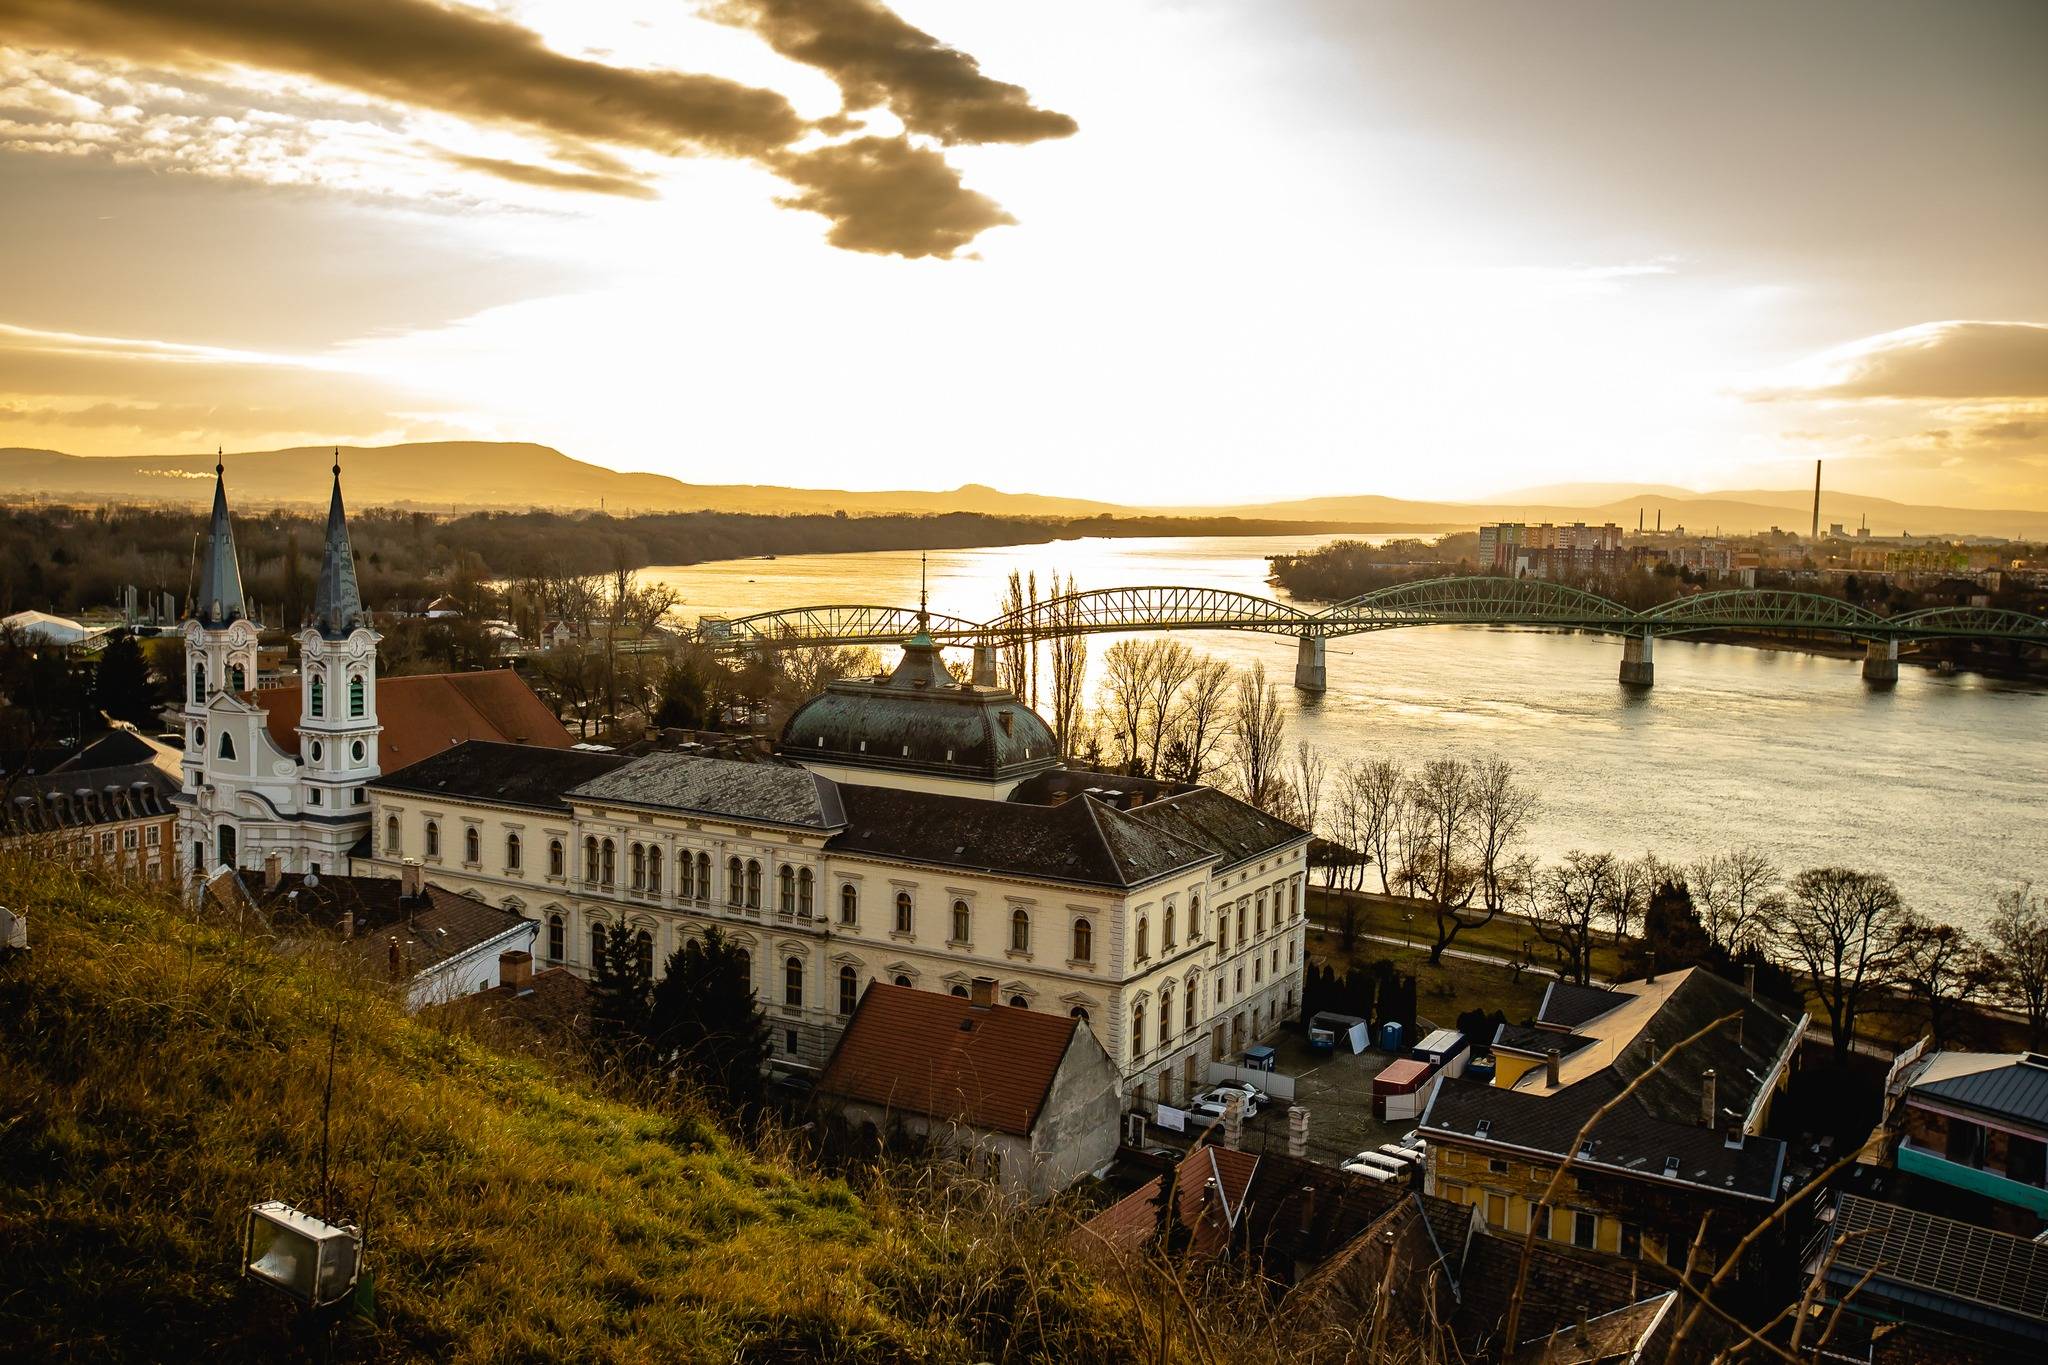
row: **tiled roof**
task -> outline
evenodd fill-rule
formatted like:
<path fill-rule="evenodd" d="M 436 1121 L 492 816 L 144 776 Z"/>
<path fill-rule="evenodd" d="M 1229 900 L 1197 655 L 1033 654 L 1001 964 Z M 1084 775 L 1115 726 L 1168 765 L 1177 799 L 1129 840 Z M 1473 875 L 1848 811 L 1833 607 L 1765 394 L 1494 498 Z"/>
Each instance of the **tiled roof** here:
<path fill-rule="evenodd" d="M 748 762 L 670 752 L 657 752 L 638 758 L 587 781 L 568 793 L 570 797 L 824 830 L 836 829 L 845 822 L 837 784 L 800 767 Z"/>
<path fill-rule="evenodd" d="M 380 766 L 387 772 L 416 763 L 466 740 L 480 739 L 551 748 L 567 748 L 574 742 L 560 722 L 515 670 L 504 668 L 474 672 L 407 676 L 383 676 L 376 680 Z M 250 699 L 267 711 L 266 728 L 273 742 L 287 755 L 300 752 L 297 725 L 302 710 L 299 682 L 256 691 Z"/>
<path fill-rule="evenodd" d="M 1843 1192 L 1838 1198 L 1830 1235 L 1840 1241 L 1827 1272 L 1831 1281 L 1841 1286 L 1862 1285 L 1867 1295 L 1896 1299 L 1967 1321 L 2048 1342 L 2048 1246 L 1965 1222 Z"/>
<path fill-rule="evenodd" d="M 1165 834 L 1209 850 L 1216 854 L 1219 868 L 1227 868 L 1252 859 L 1267 856 L 1309 837 L 1307 832 L 1216 789 L 1203 787 L 1137 806 L 1128 812 L 1128 818 Z"/>
<path fill-rule="evenodd" d="M 1551 1050 L 1557 1050 L 1561 1057 L 1568 1057 L 1596 1041 L 1590 1037 L 1548 1029 L 1505 1023 L 1497 1027 L 1491 1046 L 1544 1056 Z"/>
<path fill-rule="evenodd" d="M 1994 1057 L 1972 1056 L 1964 1065 L 1940 1066 L 1951 1054 L 1937 1054 L 1910 1089 L 1913 1095 L 1924 1095 L 1989 1115 L 2015 1120 L 2037 1128 L 2048 1128 L 2048 1054 L 2028 1053 Z M 1981 1060 L 1982 1066 L 1967 1065 Z"/>
<path fill-rule="evenodd" d="M 1561 1325 L 1535 1340 L 1525 1342 L 1513 1357 L 1517 1365 L 1585 1365 L 1589 1362 L 1653 1360 L 1663 1358 L 1658 1353 L 1671 1338 L 1684 1314 L 1678 1306 L 1676 1290 L 1666 1290 L 1626 1306 Z"/>
<path fill-rule="evenodd" d="M 179 782 L 155 763 L 143 762 L 110 767 L 62 770 L 39 776 L 24 776 L 8 786 L 4 802 L 0 802 L 0 835 L 17 836 L 44 834 L 171 813 L 170 798 L 178 791 Z"/>
<path fill-rule="evenodd" d="M 1047 807 L 899 789 L 846 784 L 839 788 L 847 825 L 827 845 L 835 851 L 1060 882 L 1120 888 L 1143 884 L 1177 870 L 1202 866 L 1211 860 L 1208 850 L 1138 823 L 1135 818 L 1086 797 Z"/>
<path fill-rule="evenodd" d="M 496 804 L 568 812 L 564 792 L 633 761 L 624 755 L 583 750 L 546 748 L 483 740 L 468 740 L 397 771 L 388 771 L 369 784 L 379 790 L 460 797 Z"/>
<path fill-rule="evenodd" d="M 1535 1016 L 1537 1023 L 1566 1028 L 1575 1028 L 1625 1003 L 1626 997 L 1606 988 L 1586 986 L 1554 980 L 1549 986 Z"/>
<path fill-rule="evenodd" d="M 1775 1063 L 1794 1035 L 1797 1024 L 1777 1007 L 1700 967 L 1686 972 L 1649 1021 L 1613 1058 L 1612 1069 L 1625 1081 L 1650 1070 L 1654 1057 L 1727 1015 L 1739 1015 L 1739 1023 L 1726 1025 L 1700 1036 L 1641 1085 L 1632 1098 L 1656 1116 L 1686 1125 L 1701 1119 L 1702 1076 L 1709 1069 L 1716 1071 L 1716 1110 L 1746 1119 Z"/>
<path fill-rule="evenodd" d="M 998 1005 L 978 1008 L 965 999 L 875 981 L 866 988 L 817 1085 L 818 1094 L 879 1106 L 891 1111 L 953 1121 L 981 1130 L 1028 1136 L 1069 1047 L 1086 1028 L 1069 1016 Z"/>
<path fill-rule="evenodd" d="M 354 912 L 351 943 L 369 973 L 389 975 L 391 939 L 398 939 L 400 977 L 418 977 L 521 926 L 523 916 L 427 883 L 422 896 L 408 901 L 399 879 L 351 876 L 283 877 L 275 887 L 264 887 L 260 874 L 231 874 L 234 888 L 282 930 L 297 924 L 339 934 L 345 912 Z M 227 894 L 224 877 L 209 886 L 209 894 Z"/>
<path fill-rule="evenodd" d="M 148 763 L 158 767 L 178 782 L 182 782 L 181 750 L 144 735 L 124 724 L 90 743 L 51 770 L 53 772 L 114 767 Z"/>

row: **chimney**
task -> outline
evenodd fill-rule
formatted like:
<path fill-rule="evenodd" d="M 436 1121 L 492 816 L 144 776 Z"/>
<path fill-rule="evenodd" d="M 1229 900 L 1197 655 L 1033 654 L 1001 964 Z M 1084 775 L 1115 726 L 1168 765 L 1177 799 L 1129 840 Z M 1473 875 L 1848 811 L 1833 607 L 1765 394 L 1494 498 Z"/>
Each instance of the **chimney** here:
<path fill-rule="evenodd" d="M 1287 1149 L 1289 1156 L 1299 1159 L 1305 1158 L 1308 1128 L 1309 1112 L 1305 1107 L 1295 1105 L 1288 1108 L 1288 1130 Z"/>
<path fill-rule="evenodd" d="M 1231 1149 L 1239 1149 L 1242 1145 L 1243 1111 L 1243 1094 L 1233 1091 L 1226 1100 L 1223 1122 L 1224 1126 L 1223 1145 Z"/>
<path fill-rule="evenodd" d="M 1711 1068 L 1704 1071 L 1701 1078 L 1701 1124 L 1711 1129 L 1715 1126 L 1717 1115 L 1717 1072 Z"/>
<path fill-rule="evenodd" d="M 408 858 L 401 863 L 401 896 L 408 900 L 418 898 L 423 892 L 424 885 L 422 864 L 416 859 Z"/>
<path fill-rule="evenodd" d="M 973 1007 L 980 1009 L 991 1008 L 995 1002 L 996 979 L 988 977 L 976 977 L 970 983 L 970 1002 Z"/>
<path fill-rule="evenodd" d="M 1560 1086 L 1560 1050 L 1553 1048 L 1547 1050 L 1546 1061 L 1546 1080 L 1549 1087 L 1554 1089 Z"/>
<path fill-rule="evenodd" d="M 1724 1131 L 1724 1146 L 1730 1149 L 1740 1150 L 1744 1147 L 1745 1136 L 1741 1120 L 1737 1117 L 1731 1115 L 1725 1122 Z"/>
<path fill-rule="evenodd" d="M 1756 991 L 1756 963 L 1752 961 L 1745 964 L 1745 989 L 1748 996 L 1754 998 Z"/>
<path fill-rule="evenodd" d="M 1299 1205 L 1299 1226 L 1300 1234 L 1305 1237 L 1310 1236 L 1313 1226 L 1316 1190 L 1312 1184 L 1305 1184 L 1301 1187 Z"/>
<path fill-rule="evenodd" d="M 531 989 L 532 973 L 532 954 L 524 950 L 508 950 L 499 954 L 499 967 L 500 985 L 512 988 L 515 993 L 523 993 Z"/>
<path fill-rule="evenodd" d="M 339 929 L 341 938 L 345 941 L 352 941 L 355 930 L 355 917 L 353 908 L 343 910 L 340 920 Z"/>
<path fill-rule="evenodd" d="M 265 855 L 263 866 L 264 885 L 265 891 L 274 891 L 282 881 L 282 861 L 280 853 L 272 852 Z"/>
<path fill-rule="evenodd" d="M 1649 958 L 1646 979 L 1647 983 L 1655 983 L 1657 978 L 1657 964 L 1656 957 L 1653 951 Z"/>
<path fill-rule="evenodd" d="M 388 969 L 391 979 L 396 980 L 402 976 L 401 952 L 397 935 L 388 936 Z"/>

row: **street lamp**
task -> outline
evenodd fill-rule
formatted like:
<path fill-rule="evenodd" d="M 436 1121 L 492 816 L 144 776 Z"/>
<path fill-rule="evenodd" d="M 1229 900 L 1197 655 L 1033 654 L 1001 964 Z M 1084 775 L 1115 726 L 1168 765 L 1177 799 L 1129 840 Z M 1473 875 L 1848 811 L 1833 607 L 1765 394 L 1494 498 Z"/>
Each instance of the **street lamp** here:
<path fill-rule="evenodd" d="M 243 1275 L 282 1291 L 308 1309 L 326 1308 L 347 1298 L 356 1285 L 360 1269 L 361 1238 L 358 1229 L 349 1224 L 331 1224 L 277 1201 L 265 1201 L 248 1207 L 243 1238 Z"/>

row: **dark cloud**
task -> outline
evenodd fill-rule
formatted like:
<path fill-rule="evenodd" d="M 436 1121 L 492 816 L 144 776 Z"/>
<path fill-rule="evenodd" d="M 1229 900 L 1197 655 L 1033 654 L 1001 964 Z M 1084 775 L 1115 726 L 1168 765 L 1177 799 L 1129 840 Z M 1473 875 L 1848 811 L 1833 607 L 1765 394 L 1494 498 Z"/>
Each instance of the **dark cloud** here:
<path fill-rule="evenodd" d="M 1990 442 L 2029 442 L 2048 438 L 2048 420 L 2034 420 L 2014 419 L 1983 424 L 1973 430 L 1972 435 L 1978 440 Z"/>
<path fill-rule="evenodd" d="M 949 258 L 984 228 L 1015 221 L 994 202 L 967 187 L 938 153 L 872 136 L 800 154 L 787 149 L 806 134 L 841 135 L 854 127 L 842 114 L 808 124 L 782 94 L 709 75 L 615 66 L 550 50 L 535 33 L 489 13 L 422 0 L 69 0 L 0 0 L 0 41 L 226 77 L 237 66 L 286 72 L 474 122 L 515 125 L 539 134 L 569 168 L 439 152 L 443 160 L 510 181 L 564 191 L 650 198 L 649 185 L 595 144 L 751 160 L 781 173 L 800 190 L 780 203 L 822 213 L 834 222 L 828 240 L 847 249 Z M 850 106 L 889 105 L 911 129 L 948 142 L 1027 142 L 1073 132 L 1070 118 L 1034 107 L 1023 89 L 985 78 L 971 57 L 944 46 L 868 0 L 800 6 L 757 0 L 741 19 L 774 45 L 840 80 Z"/>
<path fill-rule="evenodd" d="M 986 228 L 1012 224 L 1017 221 L 990 198 L 963 187 L 958 174 L 937 151 L 913 146 L 906 138 L 866 137 L 805 153 L 787 155 L 775 163 L 776 171 L 803 191 L 777 200 L 784 206 L 820 213 L 833 221 L 827 240 L 843 249 L 916 257 L 951 257 Z"/>
<path fill-rule="evenodd" d="M 1024 88 L 985 77 L 975 59 L 911 25 L 875 0 L 726 0 L 712 12 L 726 22 L 752 29 L 782 55 L 825 72 L 840 86 L 848 109 L 888 107 L 909 130 L 949 143 L 1024 143 L 1073 135 L 1078 126 L 1070 116 L 1035 106 Z"/>
<path fill-rule="evenodd" d="M 509 182 L 550 189 L 585 192 L 641 199 L 657 198 L 654 188 L 628 175 L 583 171 L 575 171 L 515 161 L 447 152 L 439 153 L 451 165 L 491 175 Z"/>
<path fill-rule="evenodd" d="M 2048 397 L 2048 324 L 2024 322 L 1951 321 L 1927 324 L 1866 339 L 1828 357 L 1839 376 L 1819 385 L 1772 393 L 1773 397 L 1815 398 L 1957 400 Z"/>

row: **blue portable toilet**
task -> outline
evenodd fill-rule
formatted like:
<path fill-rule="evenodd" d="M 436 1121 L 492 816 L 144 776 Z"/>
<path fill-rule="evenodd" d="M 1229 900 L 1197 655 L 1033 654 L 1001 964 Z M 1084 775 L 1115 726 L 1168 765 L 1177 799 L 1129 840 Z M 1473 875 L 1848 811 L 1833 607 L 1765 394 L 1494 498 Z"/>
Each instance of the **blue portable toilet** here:
<path fill-rule="evenodd" d="M 1399 1053 L 1403 1048 L 1403 1027 L 1398 1021 L 1388 1021 L 1381 1026 L 1381 1050 L 1391 1053 Z"/>

